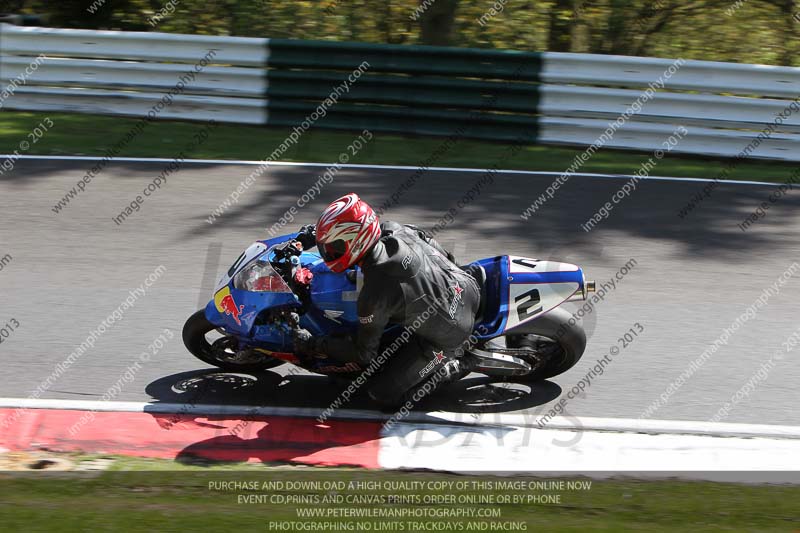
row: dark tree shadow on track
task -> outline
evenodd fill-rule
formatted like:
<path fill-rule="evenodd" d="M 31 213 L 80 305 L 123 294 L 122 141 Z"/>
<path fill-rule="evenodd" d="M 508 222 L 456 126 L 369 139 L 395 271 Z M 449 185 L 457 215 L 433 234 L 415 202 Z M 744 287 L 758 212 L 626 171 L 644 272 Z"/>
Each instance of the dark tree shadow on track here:
<path fill-rule="evenodd" d="M 436 236 L 442 241 L 469 242 L 468 259 L 503 253 L 543 256 L 577 251 L 584 261 L 594 258 L 600 242 L 608 235 L 622 233 L 635 240 L 680 244 L 674 251 L 686 258 L 712 256 L 733 258 L 743 253 L 767 252 L 791 243 L 791 231 L 800 221 L 800 195 L 790 193 L 782 197 L 753 229 L 743 233 L 737 226 L 776 189 L 769 185 L 740 185 L 722 182 L 682 220 L 678 212 L 706 185 L 702 182 L 684 181 L 640 181 L 633 193 L 615 206 L 608 217 L 588 233 L 580 227 L 626 183 L 626 179 L 609 179 L 574 176 L 532 216 L 525 220 L 520 216 L 552 182 L 556 175 L 499 174 L 463 210 L 458 207 L 465 194 L 481 177 L 481 173 L 428 171 L 398 197 L 398 201 L 382 214 L 382 218 L 413 223 L 429 228 L 434 227 L 451 208 L 457 209 L 455 220 Z M 207 213 L 200 213 L 185 234 L 185 238 L 205 237 L 232 229 L 252 229 L 254 212 L 262 223 L 257 229 L 260 234 L 279 220 L 318 179 L 325 167 L 274 167 L 231 208 L 212 225 L 206 222 Z M 276 234 L 289 232 L 306 223 L 313 223 L 329 201 L 354 190 L 376 208 L 384 204 L 415 171 L 378 169 L 342 169 L 331 184 L 324 187 L 320 195 L 297 212 L 295 219 Z M 476 250 L 492 247 L 489 253 Z"/>
<path fill-rule="evenodd" d="M 467 191 L 481 178 L 481 172 L 441 171 L 427 170 L 409 188 L 404 189 L 382 217 L 432 228 L 451 207 L 459 209 L 454 221 L 439 235 L 439 239 L 472 242 L 486 255 L 497 253 L 535 254 L 541 257 L 576 240 L 584 261 L 592 258 L 592 244 L 612 233 L 624 233 L 632 239 L 680 244 L 674 251 L 687 258 L 710 256 L 734 258 L 742 254 L 769 253 L 780 247 L 794 246 L 800 211 L 800 197 L 795 190 L 781 197 L 753 228 L 744 233 L 737 226 L 776 190 L 772 185 L 741 185 L 723 181 L 683 220 L 677 214 L 707 185 L 703 182 L 644 180 L 589 234 L 580 228 L 624 184 L 626 180 L 572 176 L 534 215 L 525 220 L 520 215 L 551 184 L 558 173 L 543 175 L 519 174 L 496 175 L 462 211 L 458 206 Z M 159 195 L 174 194 L 176 204 L 184 208 L 191 204 L 191 216 L 172 221 L 170 213 L 151 213 L 179 231 L 176 240 L 219 240 L 231 235 L 261 237 L 316 182 L 327 167 L 273 166 L 211 225 L 206 218 L 228 197 L 202 194 L 211 173 L 215 184 L 224 183 L 231 192 L 257 167 L 211 163 L 186 165 Z M 413 169 L 345 169 L 339 171 L 285 228 L 289 231 L 314 220 L 331 199 L 355 190 L 375 207 L 383 206 L 417 170 Z M 19 189 L 36 188 L 39 181 L 68 170 L 75 174 L 75 179 L 48 191 L 54 204 L 94 163 L 89 161 L 19 160 L 14 169 L 0 177 L 0 183 Z M 140 180 L 144 185 L 166 165 L 162 162 L 112 161 L 94 181 Z M 46 210 L 48 216 L 90 217 L 79 197 L 60 216 Z M 82 195 L 99 195 L 91 183 Z M 420 162 L 429 154 L 419 154 Z M 195 189 L 197 194 L 185 195 Z"/>
<path fill-rule="evenodd" d="M 149 384 L 145 390 L 156 401 L 144 412 L 149 412 L 161 428 L 172 431 L 201 431 L 214 436 L 190 444 L 178 453 L 174 460 L 182 463 L 205 465 L 221 462 L 239 462 L 256 461 L 279 464 L 300 462 L 318 464 L 308 456 L 321 455 L 320 461 L 323 465 L 329 449 L 353 447 L 345 455 L 352 452 L 352 465 L 374 467 L 369 458 L 376 457 L 371 442 L 376 435 L 375 423 L 336 421 L 321 425 L 314 417 L 256 415 L 254 410 L 248 414 L 249 409 L 270 406 L 286 377 L 274 372 L 250 373 L 229 373 L 211 369 L 203 369 L 163 377 Z M 235 414 L 202 414 L 204 405 L 245 407 L 235 410 Z M 177 407 L 167 414 L 157 408 L 158 404 L 173 404 Z M 342 452 L 338 450 L 335 460 L 341 463 Z M 328 380 L 324 377 L 319 377 L 318 384 Z"/>
<path fill-rule="evenodd" d="M 301 463 L 320 465 L 334 464 L 340 466 L 377 467 L 377 445 L 378 426 L 375 422 L 342 420 L 333 420 L 322 424 L 313 418 L 271 416 L 261 417 L 244 417 L 235 424 L 231 426 L 231 416 L 225 417 L 211 416 L 206 419 L 211 423 L 218 422 L 215 436 L 190 444 L 178 453 L 175 460 L 181 463 L 196 465 L 208 465 L 221 462 L 247 462 L 256 461 L 269 464 Z"/>

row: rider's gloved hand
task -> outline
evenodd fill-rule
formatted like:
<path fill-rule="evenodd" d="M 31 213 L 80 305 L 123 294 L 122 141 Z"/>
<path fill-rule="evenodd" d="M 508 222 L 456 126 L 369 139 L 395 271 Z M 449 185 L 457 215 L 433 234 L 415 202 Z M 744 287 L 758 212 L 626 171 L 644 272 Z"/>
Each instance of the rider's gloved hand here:
<path fill-rule="evenodd" d="M 312 355 L 317 352 L 316 341 L 308 330 L 301 328 L 297 328 L 293 330 L 293 340 L 295 353 L 308 355 Z"/>
<path fill-rule="evenodd" d="M 303 246 L 303 249 L 306 250 L 311 248 L 316 245 L 316 229 L 314 224 L 309 224 L 301 227 L 298 234 L 296 238 Z"/>

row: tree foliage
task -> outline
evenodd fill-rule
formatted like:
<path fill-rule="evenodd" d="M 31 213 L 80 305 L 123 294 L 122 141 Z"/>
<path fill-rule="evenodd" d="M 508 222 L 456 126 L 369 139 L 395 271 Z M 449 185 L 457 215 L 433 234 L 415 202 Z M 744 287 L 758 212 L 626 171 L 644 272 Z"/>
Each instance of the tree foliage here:
<path fill-rule="evenodd" d="M 432 0 L 213 0 L 172 0 L 175 9 L 154 25 L 147 21 L 169 4 L 162 0 L 5 0 L 7 10 L 48 15 L 47 22 L 51 26 L 308 39 L 343 40 L 403 44 L 428 44 L 542 51 L 561 51 L 686 58 L 789 65 L 800 64 L 800 0 Z M 89 8 L 93 3 L 100 6 L 93 15 Z"/>

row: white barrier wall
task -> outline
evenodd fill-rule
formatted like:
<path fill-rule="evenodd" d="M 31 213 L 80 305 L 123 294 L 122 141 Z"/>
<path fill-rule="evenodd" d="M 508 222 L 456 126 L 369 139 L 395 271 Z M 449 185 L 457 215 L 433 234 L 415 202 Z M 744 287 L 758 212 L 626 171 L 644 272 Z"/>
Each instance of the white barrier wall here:
<path fill-rule="evenodd" d="M 540 142 L 576 145 L 592 145 L 651 85 L 664 86 L 619 128 L 604 146 L 645 151 L 658 150 L 678 127 L 684 126 L 689 133 L 671 149 L 675 152 L 714 156 L 736 156 L 748 148 L 748 157 L 800 161 L 800 103 L 793 101 L 800 98 L 800 68 L 689 60 L 677 62 L 670 59 L 547 52 L 543 54 L 540 99 Z"/>
<path fill-rule="evenodd" d="M 800 161 L 800 103 L 788 108 L 800 94 L 800 68 L 699 61 L 582 54 L 542 53 L 538 108 L 539 142 L 589 146 L 639 98 L 641 109 L 622 123 L 603 146 L 644 151 L 655 151 L 681 125 L 690 132 L 673 147 L 674 152 L 733 157 L 752 144 L 770 123 L 772 127 L 747 157 Z M 190 120 L 215 120 L 234 123 L 269 124 L 268 102 L 269 39 L 20 27 L 4 24 L 0 25 L 0 85 L 5 88 L 13 84 L 13 94 L 1 98 L 0 107 L 6 109 L 63 111 L 142 117 L 189 71 L 193 78 L 157 117 Z M 660 90 L 643 102 L 643 92 L 655 82 Z M 40 53 L 48 57 L 33 70 L 29 68 Z M 213 55 L 206 65 L 198 70 L 197 61 Z M 673 73 L 664 77 L 672 65 Z"/>

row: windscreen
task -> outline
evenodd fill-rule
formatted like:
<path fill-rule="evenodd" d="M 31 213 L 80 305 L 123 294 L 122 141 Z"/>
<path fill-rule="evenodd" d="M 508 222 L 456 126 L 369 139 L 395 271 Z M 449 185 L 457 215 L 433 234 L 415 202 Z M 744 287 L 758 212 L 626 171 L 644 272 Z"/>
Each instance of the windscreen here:
<path fill-rule="evenodd" d="M 269 252 L 263 254 L 254 260 L 238 273 L 234 278 L 234 288 L 254 292 L 273 292 L 288 293 L 292 292 L 290 288 L 278 273 L 271 265 L 269 261 Z"/>

